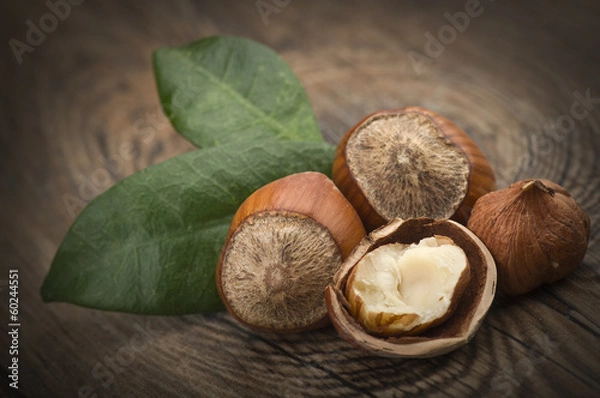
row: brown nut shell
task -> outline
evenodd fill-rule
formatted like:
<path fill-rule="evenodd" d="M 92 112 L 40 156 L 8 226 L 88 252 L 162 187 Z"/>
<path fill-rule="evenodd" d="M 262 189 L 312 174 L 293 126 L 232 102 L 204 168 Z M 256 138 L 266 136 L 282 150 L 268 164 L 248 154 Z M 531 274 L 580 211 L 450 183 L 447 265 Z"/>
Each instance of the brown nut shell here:
<path fill-rule="evenodd" d="M 357 347 L 383 356 L 412 358 L 437 356 L 451 351 L 467 343 L 474 335 L 480 326 L 494 298 L 496 285 L 496 267 L 492 256 L 483 243 L 467 228 L 452 220 L 434 220 L 427 217 L 404 220 L 397 219 L 372 232 L 363 239 L 343 264 L 334 277 L 333 283 L 326 287 L 326 302 L 331 320 L 338 333 L 346 340 Z M 419 242 L 421 239 L 436 235 L 448 237 L 464 250 L 470 265 L 471 278 L 460 299 L 452 315 L 442 323 L 424 331 L 421 335 L 388 337 L 372 335 L 351 315 L 350 306 L 344 294 L 348 279 L 357 263 L 368 253 L 383 245 L 391 243 L 402 243 L 407 244 Z"/>
<path fill-rule="evenodd" d="M 504 189 L 487 194 L 478 200 L 474 207 L 468 226 L 486 245 L 494 257 L 498 268 L 498 290 L 509 295 L 518 295 L 527 293 L 543 284 L 553 283 L 569 274 L 581 263 L 586 252 L 590 233 L 590 219 L 565 189 L 552 181 L 541 179 L 532 179 L 517 182 Z"/>
<path fill-rule="evenodd" d="M 258 189 L 245 200 L 234 215 L 217 267 L 216 277 L 219 294 L 229 313 L 235 318 L 249 327 L 259 330 L 286 333 L 299 332 L 325 326 L 329 321 L 323 295 L 323 291 L 343 261 L 364 236 L 365 231 L 360 219 L 351 205 L 328 177 L 318 172 L 305 172 L 291 175 L 272 182 Z"/>
<path fill-rule="evenodd" d="M 367 230 L 371 231 L 394 218 L 408 219 L 417 217 L 450 218 L 466 225 L 473 205 L 478 198 L 495 189 L 495 176 L 491 166 L 483 153 L 465 132 L 445 117 L 421 107 L 408 107 L 399 109 L 376 112 L 361 120 L 345 134 L 338 145 L 332 171 L 332 179 L 357 210 Z"/>

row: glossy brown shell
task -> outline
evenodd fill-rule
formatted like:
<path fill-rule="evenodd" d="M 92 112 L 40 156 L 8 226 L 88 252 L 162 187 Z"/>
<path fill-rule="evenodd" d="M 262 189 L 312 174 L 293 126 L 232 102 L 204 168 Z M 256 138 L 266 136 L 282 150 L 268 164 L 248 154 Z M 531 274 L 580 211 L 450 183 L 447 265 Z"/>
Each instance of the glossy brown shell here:
<path fill-rule="evenodd" d="M 316 172 L 303 172 L 290 175 L 272 182 L 260 188 L 248 197 L 237 210 L 232 220 L 218 263 L 216 273 L 216 281 L 219 294 L 228 311 L 234 318 L 252 328 L 275 332 L 288 333 L 299 332 L 318 328 L 329 324 L 329 319 L 325 310 L 323 316 L 315 322 L 296 329 L 264 328 L 257 328 L 241 319 L 228 303 L 228 292 L 223 291 L 222 284 L 222 268 L 223 260 L 232 236 L 243 222 L 260 213 L 271 212 L 290 214 L 296 214 L 300 217 L 308 217 L 316 221 L 328 230 L 340 250 L 342 259 L 347 258 L 354 248 L 366 233 L 362 223 L 355 210 L 329 178 L 324 174 Z"/>

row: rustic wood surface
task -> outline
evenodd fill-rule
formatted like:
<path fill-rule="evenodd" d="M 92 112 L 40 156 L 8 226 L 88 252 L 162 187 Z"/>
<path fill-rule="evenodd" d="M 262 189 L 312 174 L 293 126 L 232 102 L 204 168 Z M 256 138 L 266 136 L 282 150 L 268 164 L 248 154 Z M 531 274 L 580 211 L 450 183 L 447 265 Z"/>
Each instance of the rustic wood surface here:
<path fill-rule="evenodd" d="M 3 2 L 0 25 L 2 42 L 0 116 L 2 176 L 0 182 L 1 268 L 1 391 L 23 397 L 82 396 L 414 396 L 598 396 L 600 392 L 600 217 L 600 8 L 598 2 L 515 2 L 484 0 L 460 31 L 443 27 L 450 24 L 444 14 L 462 12 L 473 2 L 310 2 L 265 0 L 273 12 L 262 18 L 255 1 L 84 2 L 70 7 L 70 14 L 18 61 L 7 44 L 12 37 L 25 42 L 29 19 L 37 26 L 50 9 L 41 1 Z M 545 177 L 565 186 L 592 218 L 592 235 L 585 261 L 568 279 L 516 299 L 498 295 L 480 331 L 468 345 L 445 356 L 420 360 L 390 360 L 357 351 L 340 339 L 332 328 L 295 335 L 277 335 L 247 331 L 225 313 L 171 317 L 150 317 L 98 311 L 67 304 L 43 304 L 38 291 L 58 246 L 80 208 L 117 181 L 146 167 L 195 148 L 175 133 L 161 112 L 151 66 L 151 52 L 158 47 L 183 44 L 212 34 L 244 35 L 273 47 L 287 60 L 306 88 L 325 137 L 333 143 L 360 118 L 373 111 L 418 104 L 445 115 L 467 131 L 480 146 L 496 169 L 499 187 L 527 177 Z M 7 269 L 20 269 L 19 390 L 7 386 Z M 441 46 L 428 45 L 427 33 L 444 38 Z"/>

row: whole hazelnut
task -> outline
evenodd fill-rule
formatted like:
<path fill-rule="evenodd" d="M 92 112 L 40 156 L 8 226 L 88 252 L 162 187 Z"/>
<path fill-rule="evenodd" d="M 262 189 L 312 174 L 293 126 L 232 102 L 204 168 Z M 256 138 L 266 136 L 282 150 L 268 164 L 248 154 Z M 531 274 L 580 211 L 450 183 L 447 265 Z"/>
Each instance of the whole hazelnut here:
<path fill-rule="evenodd" d="M 466 133 L 448 119 L 432 111 L 419 107 L 409 107 L 395 110 L 377 112 L 367 116 L 345 134 L 338 146 L 332 172 L 332 179 L 357 210 L 368 232 L 395 218 L 429 217 L 439 219 L 451 218 L 463 224 L 467 222 L 472 207 L 478 198 L 495 189 L 495 176 L 490 164 L 483 153 Z"/>
<path fill-rule="evenodd" d="M 496 261 L 498 272 L 498 289 L 507 295 L 518 295 L 527 293 L 543 284 L 555 282 L 572 272 L 582 261 L 586 251 L 590 232 L 590 219 L 565 189 L 551 181 L 540 179 L 533 179 L 517 182 L 504 189 L 490 193 L 482 197 L 476 202 L 467 226 L 486 244 Z"/>
<path fill-rule="evenodd" d="M 366 233 L 359 217 L 351 205 L 328 177 L 318 172 L 305 172 L 291 175 L 267 184 L 250 195 L 239 208 L 233 218 L 217 267 L 217 285 L 220 296 L 230 314 L 245 325 L 258 330 L 278 332 L 297 332 L 321 327 L 328 323 L 327 311 L 324 300 L 324 290 L 343 261 Z"/>

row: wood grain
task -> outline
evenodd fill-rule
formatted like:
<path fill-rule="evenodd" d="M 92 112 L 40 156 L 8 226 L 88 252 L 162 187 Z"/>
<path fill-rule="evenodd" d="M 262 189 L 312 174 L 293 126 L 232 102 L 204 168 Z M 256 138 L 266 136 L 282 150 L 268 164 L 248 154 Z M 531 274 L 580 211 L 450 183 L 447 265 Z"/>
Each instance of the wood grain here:
<path fill-rule="evenodd" d="M 17 392 L 7 387 L 6 305 L 2 304 L 2 391 L 24 397 L 51 396 L 357 396 L 596 396 L 600 390 L 600 314 L 600 229 L 600 74 L 600 9 L 596 2 L 527 2 L 481 1 L 478 15 L 460 32 L 446 38 L 443 50 L 416 70 L 408 54 L 427 55 L 427 32 L 437 36 L 449 23 L 445 15 L 465 11 L 465 0 L 435 4 L 414 1 L 344 2 L 291 2 L 263 20 L 254 2 L 178 2 L 88 1 L 71 8 L 70 15 L 18 64 L 8 45 L 2 50 L 0 112 L 0 189 L 1 283 L 6 281 L 8 268 L 20 269 L 20 387 Z M 66 304 L 43 304 L 38 291 L 60 241 L 83 206 L 115 182 L 146 167 L 195 148 L 172 130 L 160 109 L 150 61 L 152 51 L 158 47 L 182 44 L 213 34 L 244 35 L 273 47 L 287 60 L 305 86 L 325 137 L 332 143 L 364 116 L 377 110 L 419 105 L 443 114 L 471 135 L 495 167 L 499 188 L 521 178 L 545 177 L 566 187 L 592 219 L 592 238 L 583 264 L 567 279 L 517 299 L 498 296 L 474 341 L 449 355 L 425 360 L 389 360 L 355 350 L 337 336 L 332 328 L 290 336 L 249 332 L 225 313 L 179 317 L 150 317 L 97 311 Z M 28 19 L 36 24 L 49 10 L 43 1 L 6 3 L 1 24 L 2 43 L 25 39 Z M 577 97 L 593 97 L 582 109 Z M 2 285 L 3 303 L 8 295 Z"/>

